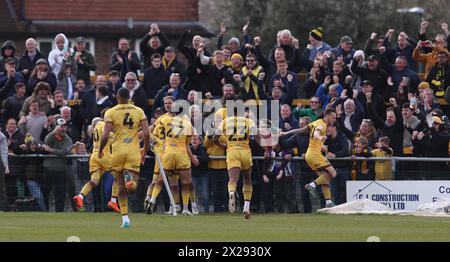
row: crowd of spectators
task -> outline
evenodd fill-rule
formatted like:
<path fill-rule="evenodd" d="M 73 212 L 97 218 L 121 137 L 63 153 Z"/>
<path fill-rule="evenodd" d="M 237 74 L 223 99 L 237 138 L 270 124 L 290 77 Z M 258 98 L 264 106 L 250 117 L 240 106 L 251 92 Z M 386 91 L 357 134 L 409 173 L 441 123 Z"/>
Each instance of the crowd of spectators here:
<path fill-rule="evenodd" d="M 401 31 L 394 41 L 395 29 L 389 29 L 385 35 L 372 34 L 365 44 L 363 50 L 356 50 L 351 36 L 343 36 L 335 47 L 326 42 L 326 36 L 320 26 L 307 33 L 308 44 L 303 48 L 288 29 L 280 30 L 276 36 L 276 45 L 272 48 L 265 47 L 260 36 L 251 37 L 249 22 L 243 26 L 243 39 L 233 35 L 226 41 L 228 31 L 225 25 L 221 25 L 216 47 L 207 46 L 205 39 L 186 30 L 173 47 L 157 24 L 152 24 L 140 43 L 141 54 L 132 50 L 126 37 L 119 40 L 117 50 L 111 56 L 109 76 L 98 75 L 91 84 L 91 74 L 96 68 L 96 58 L 87 50 L 84 38 L 79 36 L 72 47 L 64 34 L 55 35 L 54 48 L 47 56 L 38 50 L 36 39 L 30 38 L 23 43 L 3 42 L 0 56 L 0 123 L 2 130 L 0 136 L 1 160 L 0 167 L 0 209 L 8 210 L 20 193 L 19 184 L 35 199 L 40 211 L 49 210 L 49 193 L 53 190 L 56 211 L 64 211 L 64 201 L 76 193 L 71 159 L 45 158 L 18 158 L 13 155 L 41 154 L 61 156 L 75 153 L 84 155 L 91 150 L 92 142 L 89 126 L 95 117 L 100 117 L 102 111 L 116 105 L 115 94 L 120 87 L 129 88 L 132 102 L 143 109 L 151 122 L 164 112 L 163 98 L 168 95 L 194 103 L 200 98 L 217 99 L 224 104 L 226 100 L 279 100 L 280 122 L 271 124 L 284 131 L 304 126 L 318 118 L 325 109 L 334 108 L 337 113 L 337 125 L 329 128 L 327 141 L 323 150 L 329 159 L 348 156 L 383 157 L 411 155 L 417 157 L 448 157 L 449 123 L 446 108 L 437 99 L 445 99 L 450 103 L 449 30 L 447 24 L 440 25 L 443 33 L 431 38 L 427 33 L 428 22 L 423 21 L 417 39 Z M 302 157 L 309 143 L 309 136 L 295 135 L 282 140 L 272 155 L 265 155 L 266 163 L 255 161 L 253 176 L 259 177 L 259 202 L 263 202 L 266 212 L 277 210 L 284 213 L 284 205 L 291 212 L 299 212 L 295 194 L 300 194 L 305 212 L 311 212 L 311 201 L 301 186 L 312 180 L 311 169 L 303 162 L 293 164 L 290 159 L 295 153 Z M 227 176 L 225 160 L 208 160 L 207 156 L 225 156 L 225 151 L 210 140 L 212 134 L 205 133 L 192 142 L 193 151 L 203 156 L 203 164 L 193 168 L 194 181 L 207 213 L 210 201 L 215 212 L 226 211 L 226 186 Z M 394 179 L 394 174 L 389 161 L 351 161 L 334 163 L 339 176 L 333 181 L 332 190 L 336 204 L 345 202 L 345 180 Z M 400 165 L 397 170 L 432 169 L 443 174 L 449 170 L 446 162 L 432 165 Z M 142 167 L 141 178 L 151 178 L 151 161 Z M 251 141 L 253 156 L 263 156 L 263 152 L 257 142 Z M 198 113 L 198 106 L 192 105 L 192 121 L 207 116 Z M 419 64 L 423 64 L 425 76 L 421 82 L 418 72 Z M 22 55 L 16 52 L 17 44 L 24 44 L 26 50 Z M 306 73 L 306 79 L 300 81 L 298 73 Z M 274 156 L 280 156 L 286 160 L 274 160 Z M 185 43 L 192 38 L 192 46 Z M 307 100 L 309 104 L 296 102 Z"/>

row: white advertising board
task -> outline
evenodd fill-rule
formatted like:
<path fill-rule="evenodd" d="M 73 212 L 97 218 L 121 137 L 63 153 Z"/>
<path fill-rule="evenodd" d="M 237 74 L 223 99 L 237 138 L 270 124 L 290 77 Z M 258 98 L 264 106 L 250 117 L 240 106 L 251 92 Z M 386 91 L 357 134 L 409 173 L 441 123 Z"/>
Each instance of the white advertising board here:
<path fill-rule="evenodd" d="M 434 202 L 439 198 L 446 198 L 450 199 L 450 181 L 425 181 L 347 181 L 347 202 L 359 199 L 369 199 L 384 204 L 393 210 L 402 211 L 416 211 L 417 205 L 424 203 L 430 203 Z"/>

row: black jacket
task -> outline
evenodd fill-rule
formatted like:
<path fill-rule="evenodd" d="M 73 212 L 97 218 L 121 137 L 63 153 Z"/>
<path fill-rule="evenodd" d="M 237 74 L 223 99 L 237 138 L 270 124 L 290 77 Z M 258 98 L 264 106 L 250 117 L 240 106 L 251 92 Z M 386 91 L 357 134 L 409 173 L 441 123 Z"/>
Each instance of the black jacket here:
<path fill-rule="evenodd" d="M 20 145 L 24 144 L 24 134 L 21 133 L 19 129 L 15 129 L 17 130 L 11 135 L 5 130 L 2 132 L 9 141 L 11 141 L 11 142 L 8 148 L 9 150 L 10 151 L 15 154 L 19 154 L 23 151 L 22 150 L 20 147 Z"/>
<path fill-rule="evenodd" d="M 0 99 L 5 99 L 15 94 L 15 84 L 18 83 L 25 83 L 26 85 L 23 74 L 20 72 L 16 72 L 16 73 L 15 77 L 9 78 L 8 78 L 6 73 L 0 72 Z"/>
<path fill-rule="evenodd" d="M 274 58 L 275 50 L 276 48 L 281 47 L 285 51 L 286 57 L 288 64 L 289 71 L 292 71 L 296 73 L 300 72 L 302 68 L 306 68 L 306 66 L 301 63 L 301 55 L 300 50 L 290 45 L 275 45 L 270 52 L 270 54 L 268 60 L 273 63 L 276 64 L 275 57 Z"/>
<path fill-rule="evenodd" d="M 95 116 L 97 117 L 101 117 L 101 113 L 104 109 L 108 108 L 112 108 L 114 106 L 114 102 L 112 101 L 110 97 L 107 98 L 101 105 L 97 104 L 96 112 Z"/>
<path fill-rule="evenodd" d="M 147 97 L 150 99 L 154 99 L 158 91 L 164 86 L 169 84 L 169 80 L 170 74 L 166 71 L 164 70 L 162 66 L 160 68 L 156 69 L 152 66 L 145 70 L 142 88 L 146 91 Z"/>
<path fill-rule="evenodd" d="M 349 139 L 342 133 L 338 132 L 337 136 L 334 139 L 329 136 L 325 142 L 326 143 L 323 144 L 328 146 L 328 152 L 332 153 L 338 157 L 345 157 L 350 156 L 351 150 L 351 143 Z M 332 163 L 334 167 L 342 167 L 340 168 L 350 167 L 349 163 L 345 161 L 336 161 L 336 163 Z"/>
<path fill-rule="evenodd" d="M 56 90 L 57 84 L 57 80 L 56 76 L 52 71 L 48 71 L 47 74 L 47 76 L 43 79 L 38 79 L 37 76 L 31 76 L 29 79 L 27 87 L 27 94 L 28 96 L 32 94 L 37 83 L 39 82 L 43 82 L 48 83 L 51 89 L 51 93 L 52 93 Z"/>
<path fill-rule="evenodd" d="M 233 84 L 234 82 L 232 75 L 233 74 L 231 69 L 225 65 L 220 69 L 215 65 L 208 65 L 204 66 L 207 82 L 207 86 L 208 92 L 210 92 L 211 93 L 213 97 L 222 97 L 223 93 L 222 92 L 222 88 L 223 84 L 221 83 L 222 79 L 225 79 L 225 83 L 229 84 Z"/>
<path fill-rule="evenodd" d="M 373 71 L 369 69 L 367 64 L 363 65 L 364 66 L 359 66 L 356 60 L 353 60 L 353 62 L 351 66 L 351 71 L 355 74 L 361 77 L 361 81 L 368 80 L 372 82 L 374 86 L 373 93 L 381 95 L 384 98 L 386 98 L 388 94 L 388 89 L 387 82 L 388 76 L 386 72 L 382 69 L 378 66 L 377 70 Z"/>
<path fill-rule="evenodd" d="M 96 90 L 95 86 L 94 86 L 89 89 L 85 90 L 82 97 L 80 97 L 81 101 L 80 108 L 80 116 L 83 120 L 85 127 L 86 127 L 91 124 L 92 120 L 96 115 L 97 110 L 96 95 Z"/>
<path fill-rule="evenodd" d="M 197 166 L 192 165 L 192 176 L 198 177 L 206 175 L 206 170 L 208 170 L 208 157 L 206 149 L 203 145 L 201 145 L 196 149 L 194 149 L 191 145 L 191 150 L 194 156 L 195 155 L 196 155 L 198 160 L 199 160 L 200 164 Z"/>
<path fill-rule="evenodd" d="M 133 102 L 135 106 L 140 107 L 146 114 L 148 113 L 147 108 L 148 108 L 147 97 L 146 93 L 143 89 L 142 87 L 139 87 L 134 93 L 132 97 L 131 96 L 131 101 Z"/>
<path fill-rule="evenodd" d="M 77 79 L 83 79 L 85 82 L 86 87 L 88 87 L 91 85 L 90 76 L 90 71 L 95 71 L 96 69 L 96 65 L 94 56 L 89 52 L 85 50 L 80 53 L 82 53 L 80 57 L 83 62 L 83 64 L 78 63 L 78 61 L 76 62 L 77 64 L 77 76 L 76 74 Z M 76 48 L 74 53 L 74 57 L 76 53 Z"/>
<path fill-rule="evenodd" d="M 285 138 L 280 138 L 279 142 L 282 149 L 287 150 L 297 147 L 298 151 L 298 156 L 302 157 L 302 154 L 305 154 L 308 148 L 309 144 L 309 134 L 298 134 Z M 303 171 L 312 172 L 309 167 L 307 163 L 304 161 L 300 161 L 300 166 Z"/>
<path fill-rule="evenodd" d="M 163 98 L 168 95 L 169 85 L 167 85 L 160 89 L 156 95 L 154 102 L 154 104 L 151 111 L 151 115 L 153 115 L 154 111 L 159 107 L 163 109 L 164 107 L 164 105 Z M 187 93 L 183 87 L 181 86 L 180 85 L 177 89 L 178 93 L 174 96 L 175 100 L 186 99 L 187 99 Z"/>
<path fill-rule="evenodd" d="M 9 118 L 15 118 L 18 122 L 19 120 L 19 115 L 26 98 L 25 97 L 21 98 L 18 98 L 17 95 L 10 96 L 12 97 L 7 98 L 4 104 L 4 123 L 2 123 L 2 126 L 5 126 L 6 123 Z"/>
<path fill-rule="evenodd" d="M 126 74 L 129 72 L 132 72 L 136 74 L 136 76 L 138 75 L 137 71 L 141 66 L 139 58 L 137 54 L 137 53 L 132 50 L 128 49 L 125 53 L 120 50 L 118 50 L 112 54 L 110 66 L 110 70 L 114 70 L 119 71 L 120 77 L 121 82 L 124 82 Z M 121 57 L 124 63 L 120 63 L 117 58 L 117 55 Z M 128 59 L 128 56 L 131 51 L 131 60 Z"/>
<path fill-rule="evenodd" d="M 193 47 L 185 46 L 185 42 L 189 34 L 186 30 L 177 43 L 177 48 L 186 58 L 188 60 L 187 73 L 188 80 L 186 86 L 185 86 L 187 91 L 194 90 L 200 91 L 204 91 L 206 84 L 205 77 L 205 73 L 203 69 L 203 65 L 195 60 L 200 59 L 197 56 L 197 50 Z M 205 50 L 204 55 L 209 57 L 210 53 Z M 199 69 L 199 72 L 196 70 Z"/>
<path fill-rule="evenodd" d="M 403 156 L 403 135 L 404 129 L 403 118 L 399 108 L 397 107 L 394 108 L 394 112 L 396 117 L 396 123 L 392 126 L 387 126 L 384 120 L 376 113 L 372 103 L 368 104 L 369 110 L 369 116 L 374 122 L 375 126 L 378 130 L 378 137 L 382 137 L 385 136 L 389 137 L 390 141 L 390 145 L 394 152 L 393 151 L 394 156 Z"/>
<path fill-rule="evenodd" d="M 422 139 L 422 143 L 424 144 L 425 150 L 425 156 L 427 157 L 444 158 L 448 158 L 449 156 L 448 149 L 448 145 L 450 137 L 449 133 L 447 131 L 443 131 L 437 132 L 435 128 L 430 128 L 430 130 L 429 134 Z"/>
<path fill-rule="evenodd" d="M 374 107 L 377 114 L 383 119 L 385 119 L 386 106 L 385 105 L 384 100 L 381 95 L 376 95 L 372 94 L 372 104 Z M 361 92 L 359 92 L 357 98 L 357 99 L 364 109 L 364 113 L 367 118 L 368 116 L 369 108 L 369 104 L 367 103 L 367 99 L 365 95 Z"/>
<path fill-rule="evenodd" d="M 19 60 L 18 69 L 16 70 L 21 71 L 27 69 L 29 70 L 29 74 L 26 76 L 28 81 L 28 77 L 32 74 L 31 73 L 35 66 L 37 61 L 42 58 L 46 60 L 47 62 L 45 55 L 38 50 L 36 48 L 36 54 L 33 60 L 32 61 L 28 55 L 28 51 L 25 51 L 25 52 Z"/>
<path fill-rule="evenodd" d="M 115 106 L 117 103 L 116 98 L 115 98 L 118 91 L 122 86 L 122 85 L 121 81 L 118 81 L 115 86 L 113 86 L 111 81 L 107 81 L 107 85 L 108 93 L 109 93 L 108 95 Z"/>
<path fill-rule="evenodd" d="M 140 43 L 140 50 L 142 54 L 144 61 L 144 70 L 145 70 L 151 66 L 151 56 L 156 53 L 158 53 L 162 56 L 164 55 L 164 51 L 167 46 L 169 46 L 169 41 L 165 35 L 164 33 L 160 32 L 158 34 L 154 35 L 150 35 L 147 33 L 143 38 Z M 161 46 L 157 49 L 153 49 L 148 45 L 148 41 L 154 36 L 156 36 L 160 39 L 161 43 Z"/>
<path fill-rule="evenodd" d="M 180 74 L 181 79 L 181 83 L 183 83 L 186 81 L 187 77 L 187 75 L 185 65 L 176 58 L 165 68 L 165 69 L 169 75 L 169 77 L 172 73 L 176 73 Z M 163 63 L 161 66 L 165 67 L 164 66 Z M 165 59 L 164 56 L 163 59 Z"/>

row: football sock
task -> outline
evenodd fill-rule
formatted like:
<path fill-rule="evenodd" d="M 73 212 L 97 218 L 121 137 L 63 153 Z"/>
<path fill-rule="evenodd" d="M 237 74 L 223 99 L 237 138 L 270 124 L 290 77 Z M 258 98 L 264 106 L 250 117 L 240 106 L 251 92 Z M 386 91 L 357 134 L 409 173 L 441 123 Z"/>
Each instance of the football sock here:
<path fill-rule="evenodd" d="M 120 209 L 122 215 L 127 215 L 128 211 L 128 199 L 126 195 L 126 192 L 124 196 L 119 195 L 119 199 L 118 197 Z"/>
<path fill-rule="evenodd" d="M 151 193 L 151 197 L 155 199 L 157 198 L 157 197 L 160 193 L 162 189 L 162 183 L 158 182 L 155 183 L 157 184 L 155 184 Z"/>
<path fill-rule="evenodd" d="M 195 202 L 197 198 L 196 197 L 196 191 L 193 185 L 191 183 L 190 190 L 190 198 L 191 202 Z"/>
<path fill-rule="evenodd" d="M 116 199 L 117 199 L 118 193 L 118 184 L 114 178 L 114 181 L 112 187 L 111 200 Z"/>
<path fill-rule="evenodd" d="M 243 210 L 249 210 L 250 208 L 250 201 L 246 201 L 244 202 L 244 206 Z"/>
<path fill-rule="evenodd" d="M 326 200 L 330 200 L 331 198 L 331 193 L 330 188 L 328 184 L 323 184 L 321 185 L 322 189 L 322 190 L 324 197 Z"/>
<path fill-rule="evenodd" d="M 180 203 L 180 197 L 179 186 L 177 185 L 173 185 L 171 189 L 172 189 L 172 193 L 174 200 L 175 203 L 178 204 Z"/>
<path fill-rule="evenodd" d="M 228 183 L 228 190 L 229 194 L 231 192 L 235 192 L 237 187 L 237 182 L 231 181 L 231 179 Z"/>
<path fill-rule="evenodd" d="M 314 181 L 316 185 L 321 185 L 330 183 L 329 182 L 329 178 L 327 174 L 323 175 L 321 175 Z"/>
<path fill-rule="evenodd" d="M 308 184 L 313 188 L 316 188 L 316 183 L 314 182 L 312 182 Z"/>
<path fill-rule="evenodd" d="M 94 183 L 90 181 L 88 181 L 83 187 L 80 193 L 82 200 L 84 195 L 85 197 L 94 187 Z"/>
<path fill-rule="evenodd" d="M 190 191 L 190 185 L 188 184 L 184 185 L 182 185 L 182 193 L 183 207 L 187 207 L 188 203 L 189 203 Z M 188 209 L 186 208 L 185 208 L 186 210 Z"/>
<path fill-rule="evenodd" d="M 243 190 L 244 200 L 246 201 L 250 201 L 252 196 L 252 186 L 251 182 L 246 183 L 244 179 L 243 189 L 242 192 Z"/>
<path fill-rule="evenodd" d="M 128 222 L 129 224 L 130 221 L 128 215 L 123 215 L 122 217 L 122 221 L 123 223 Z"/>
<path fill-rule="evenodd" d="M 327 199 L 326 202 L 327 206 L 329 204 L 332 204 L 332 201 L 329 199 Z"/>

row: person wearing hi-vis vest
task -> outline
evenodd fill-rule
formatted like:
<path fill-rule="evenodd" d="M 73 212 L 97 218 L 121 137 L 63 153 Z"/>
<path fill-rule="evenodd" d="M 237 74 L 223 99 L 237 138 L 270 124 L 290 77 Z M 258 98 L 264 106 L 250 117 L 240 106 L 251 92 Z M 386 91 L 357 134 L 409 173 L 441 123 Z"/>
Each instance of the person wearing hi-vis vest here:
<path fill-rule="evenodd" d="M 265 72 L 262 66 L 258 65 L 256 55 L 250 53 L 246 57 L 246 64 L 241 70 L 241 79 L 244 85 L 246 96 L 246 100 L 253 99 L 260 100 L 261 95 L 258 89 L 258 78 L 260 74 Z"/>
<path fill-rule="evenodd" d="M 446 90 L 449 85 L 450 87 L 450 75 L 449 56 L 447 51 L 442 51 L 437 53 L 437 61 L 435 65 L 431 68 L 427 76 L 426 80 L 430 85 L 430 86 L 434 92 L 435 97 L 439 98 L 443 98 Z"/>

